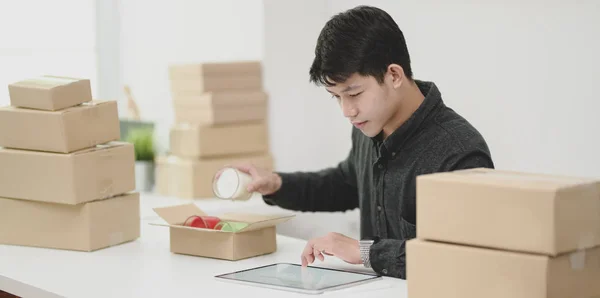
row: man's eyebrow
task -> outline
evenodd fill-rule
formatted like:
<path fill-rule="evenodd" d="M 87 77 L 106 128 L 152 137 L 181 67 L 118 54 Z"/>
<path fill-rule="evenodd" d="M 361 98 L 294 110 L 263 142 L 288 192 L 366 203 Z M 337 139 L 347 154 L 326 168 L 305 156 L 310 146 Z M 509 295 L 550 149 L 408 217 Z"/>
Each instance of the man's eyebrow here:
<path fill-rule="evenodd" d="M 346 88 L 340 92 L 344 93 L 360 87 L 360 85 L 356 84 L 355 85 L 351 85 Z"/>
<path fill-rule="evenodd" d="M 343 90 L 342 89 L 341 93 L 344 93 L 352 90 L 361 87 L 361 85 L 355 84 L 356 85 L 351 85 L 347 87 Z M 332 94 L 333 94 L 335 93 L 327 89 L 324 89 L 328 92 Z"/>

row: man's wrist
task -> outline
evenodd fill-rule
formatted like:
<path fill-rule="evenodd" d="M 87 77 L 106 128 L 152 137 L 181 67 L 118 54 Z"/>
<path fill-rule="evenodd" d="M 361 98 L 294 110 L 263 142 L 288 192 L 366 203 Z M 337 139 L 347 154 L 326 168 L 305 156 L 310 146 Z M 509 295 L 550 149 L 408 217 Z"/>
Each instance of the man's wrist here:
<path fill-rule="evenodd" d="M 280 190 L 282 186 L 283 183 L 282 178 L 278 173 L 273 173 L 275 180 L 276 188 L 274 192 L 276 192 Z"/>
<path fill-rule="evenodd" d="M 374 242 L 374 240 L 370 240 L 366 239 L 368 240 L 360 240 L 359 243 L 359 247 L 361 259 L 364 266 L 368 268 L 371 268 L 370 257 L 370 249 L 372 245 Z"/>

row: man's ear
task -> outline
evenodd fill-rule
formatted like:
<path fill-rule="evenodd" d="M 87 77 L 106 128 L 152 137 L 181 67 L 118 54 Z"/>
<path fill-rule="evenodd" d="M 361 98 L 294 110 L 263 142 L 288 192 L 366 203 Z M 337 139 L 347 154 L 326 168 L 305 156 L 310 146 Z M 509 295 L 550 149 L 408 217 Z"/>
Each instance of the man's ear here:
<path fill-rule="evenodd" d="M 405 79 L 403 68 L 400 65 L 396 64 L 390 64 L 387 69 L 387 75 L 389 75 L 390 76 L 392 81 L 392 85 L 395 89 L 400 88 Z"/>

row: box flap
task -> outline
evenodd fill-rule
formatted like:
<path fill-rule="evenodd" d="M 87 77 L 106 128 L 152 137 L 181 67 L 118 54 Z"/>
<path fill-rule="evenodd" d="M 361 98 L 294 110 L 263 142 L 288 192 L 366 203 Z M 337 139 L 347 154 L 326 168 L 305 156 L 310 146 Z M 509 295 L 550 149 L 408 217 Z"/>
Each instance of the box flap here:
<path fill-rule="evenodd" d="M 551 190 L 555 191 L 559 189 L 592 183 L 599 183 L 600 181 L 590 178 L 577 177 L 543 174 L 532 173 L 481 168 L 462 170 L 455 171 L 422 175 L 421 179 L 430 179 L 485 184 L 490 184 L 503 186 L 529 188 Z"/>
<path fill-rule="evenodd" d="M 265 215 L 246 213 L 225 213 L 219 217 L 223 220 L 244 222 L 249 224 L 248 226 L 238 231 L 239 232 L 243 232 L 256 230 L 261 229 L 267 227 L 274 226 L 280 223 L 287 221 L 296 215 L 291 214 L 283 215 L 284 214 L 270 215 Z"/>
<path fill-rule="evenodd" d="M 189 216 L 196 215 L 201 216 L 206 214 L 194 204 L 190 203 L 191 204 L 186 204 L 166 207 L 156 208 L 152 209 L 164 220 L 171 225 L 179 225 L 185 222 L 185 221 Z"/>

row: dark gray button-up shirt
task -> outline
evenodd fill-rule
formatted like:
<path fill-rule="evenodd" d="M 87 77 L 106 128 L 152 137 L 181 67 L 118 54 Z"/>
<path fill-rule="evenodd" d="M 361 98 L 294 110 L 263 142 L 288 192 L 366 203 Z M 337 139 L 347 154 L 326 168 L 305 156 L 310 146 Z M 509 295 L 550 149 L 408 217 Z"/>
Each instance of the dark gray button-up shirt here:
<path fill-rule="evenodd" d="M 360 207 L 362 239 L 376 239 L 370 250 L 370 260 L 372 268 L 379 274 L 406 279 L 406 264 L 405 241 L 416 237 L 416 177 L 422 174 L 478 167 L 494 168 L 490 152 L 484 139 L 470 123 L 450 108 L 445 105 L 435 84 L 431 82 L 415 81 L 426 99 L 411 118 L 384 140 L 379 136 L 370 139 L 357 129 L 352 130 L 352 148 L 347 158 L 335 167 L 313 172 L 278 173 L 282 176 L 282 187 L 278 192 L 264 197 L 265 203 L 296 211 L 344 211 Z"/>

